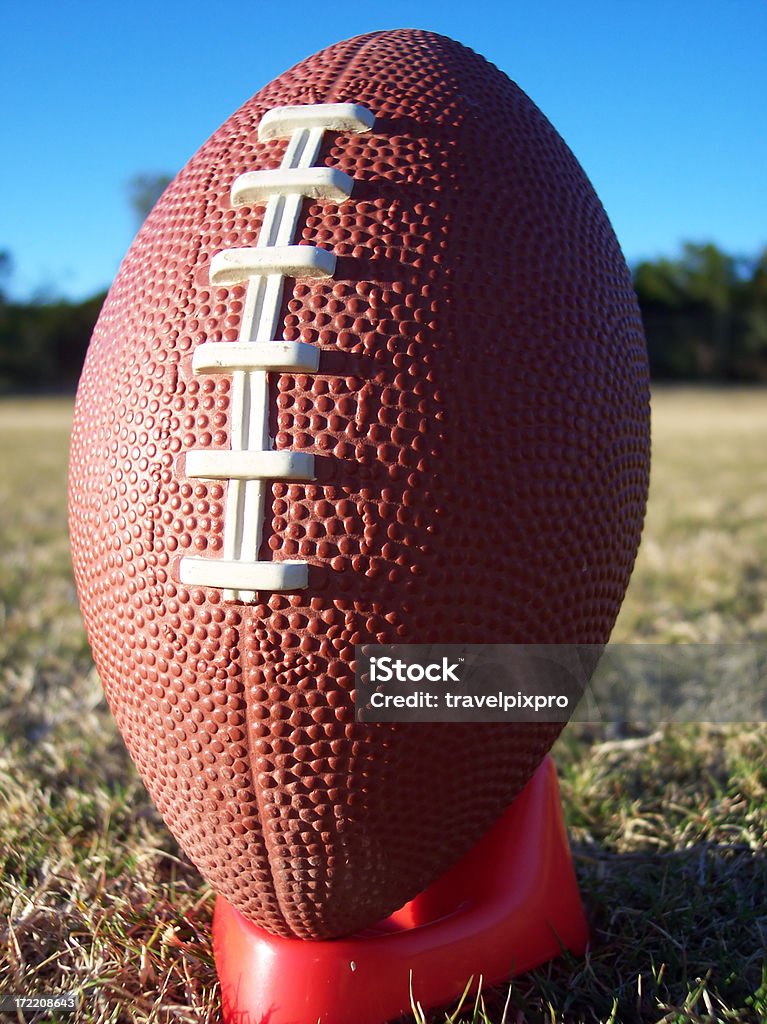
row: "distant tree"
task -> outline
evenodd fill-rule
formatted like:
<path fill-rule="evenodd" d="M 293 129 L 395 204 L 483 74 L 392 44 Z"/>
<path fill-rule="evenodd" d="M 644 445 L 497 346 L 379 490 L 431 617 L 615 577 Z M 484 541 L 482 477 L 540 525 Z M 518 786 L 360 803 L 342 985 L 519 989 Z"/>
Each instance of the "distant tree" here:
<path fill-rule="evenodd" d="M 143 173 L 133 176 L 128 183 L 128 192 L 130 204 L 140 227 L 172 179 L 170 175 L 163 173 Z"/>
<path fill-rule="evenodd" d="M 0 393 L 13 390 L 36 391 L 59 391 L 72 389 L 77 382 L 89 340 L 104 298 L 103 293 L 79 303 L 60 301 L 44 304 L 32 302 L 0 304 Z"/>
<path fill-rule="evenodd" d="M 764 370 L 767 363 L 767 247 L 750 263 L 748 276 L 739 290 L 738 304 L 743 330 L 743 357 L 747 365 L 747 372 L 750 377 L 758 365 L 763 368 L 762 377 L 767 376 Z"/>
<path fill-rule="evenodd" d="M 663 258 L 653 261 L 644 261 L 638 264 L 634 271 L 634 286 L 642 303 L 648 305 L 656 305 L 668 308 L 679 308 L 685 303 L 686 299 L 679 272 L 679 261 Z"/>
<path fill-rule="evenodd" d="M 13 268 L 13 262 L 11 254 L 8 250 L 0 250 L 0 304 L 5 301 L 5 290 L 7 282 L 11 276 Z"/>
<path fill-rule="evenodd" d="M 766 376 L 767 348 L 763 341 L 767 327 L 767 312 L 760 290 L 767 266 L 764 256 L 754 262 L 726 254 L 711 243 L 700 244 L 687 242 L 677 258 L 642 262 L 634 270 L 634 281 L 644 319 L 653 374 L 659 378 L 735 380 Z"/>

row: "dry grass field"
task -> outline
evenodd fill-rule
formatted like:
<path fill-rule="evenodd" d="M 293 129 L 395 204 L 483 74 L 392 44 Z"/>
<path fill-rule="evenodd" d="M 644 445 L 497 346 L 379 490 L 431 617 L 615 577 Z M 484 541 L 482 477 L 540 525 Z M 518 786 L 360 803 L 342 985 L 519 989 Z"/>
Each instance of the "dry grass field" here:
<path fill-rule="evenodd" d="M 210 944 L 212 895 L 171 839 L 136 776 L 101 696 L 80 621 L 69 562 L 65 509 L 69 401 L 0 402 L 0 993 L 78 990 L 83 1000 L 76 1014 L 45 1019 L 103 1022 L 210 1022 L 220 1019 Z M 767 1021 L 767 726 L 756 723 L 667 726 L 655 722 L 648 728 L 616 731 L 608 725 L 570 727 L 555 749 L 579 882 L 592 926 L 593 943 L 585 959 L 562 959 L 480 999 L 427 1018 L 436 1022 L 736 1022 Z M 654 461 L 651 501 L 643 547 L 614 639 L 629 642 L 767 642 L 767 391 L 657 390 L 654 397 Z"/>

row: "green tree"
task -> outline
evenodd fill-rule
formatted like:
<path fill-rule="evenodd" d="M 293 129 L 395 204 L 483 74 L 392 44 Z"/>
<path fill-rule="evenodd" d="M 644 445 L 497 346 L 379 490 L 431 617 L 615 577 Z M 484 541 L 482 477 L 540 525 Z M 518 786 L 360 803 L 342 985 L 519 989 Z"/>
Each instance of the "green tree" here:
<path fill-rule="evenodd" d="M 5 303 L 6 294 L 5 290 L 7 282 L 11 277 L 13 266 L 12 256 L 8 250 L 0 250 L 0 304 Z"/>
<path fill-rule="evenodd" d="M 762 370 L 761 377 L 767 376 L 767 247 L 748 264 L 748 275 L 739 292 L 738 303 L 742 324 L 743 334 L 742 349 L 751 377 L 756 372 L 756 368 L 761 366 Z"/>
<path fill-rule="evenodd" d="M 170 175 L 163 173 L 142 173 L 133 176 L 128 183 L 128 193 L 129 201 L 139 226 L 142 224 L 172 179 Z"/>
<path fill-rule="evenodd" d="M 634 281 L 644 318 L 652 369 L 656 377 L 733 380 L 765 375 L 764 360 L 767 355 L 762 339 L 765 335 L 765 306 L 763 298 L 765 267 L 764 253 L 756 262 L 729 255 L 711 243 L 700 244 L 687 242 L 677 258 L 642 262 L 635 268 Z"/>

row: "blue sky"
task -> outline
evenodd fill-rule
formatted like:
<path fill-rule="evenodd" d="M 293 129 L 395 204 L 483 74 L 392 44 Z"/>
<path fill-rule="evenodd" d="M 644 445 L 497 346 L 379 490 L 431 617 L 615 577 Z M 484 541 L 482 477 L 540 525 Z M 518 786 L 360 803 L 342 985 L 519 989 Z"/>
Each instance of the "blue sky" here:
<path fill-rule="evenodd" d="M 767 244 L 767 117 L 767 4 L 762 0 L 646 0 L 445 3 L 389 0 L 375 7 L 346 0 L 204 3 L 193 0 L 8 4 L 4 11 L 0 84 L 3 96 L 0 172 L 0 249 L 10 249 L 15 266 L 8 290 L 19 299 L 39 294 L 82 298 L 110 284 L 137 228 L 127 200 L 127 180 L 140 171 L 176 172 L 216 128 L 253 93 L 298 60 L 340 39 L 381 28 L 420 27 L 450 35 L 483 54 L 516 81 L 548 116 L 579 158 L 607 209 L 628 260 L 674 254 L 682 240 L 712 240 L 732 253 L 748 255 Z"/>

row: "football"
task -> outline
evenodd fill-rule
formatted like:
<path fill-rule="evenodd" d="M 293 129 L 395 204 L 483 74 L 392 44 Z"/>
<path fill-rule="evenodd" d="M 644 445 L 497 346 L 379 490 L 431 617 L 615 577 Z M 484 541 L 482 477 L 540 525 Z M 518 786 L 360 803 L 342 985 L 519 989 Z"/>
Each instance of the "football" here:
<path fill-rule="evenodd" d="M 347 934 L 377 922 L 425 888 L 476 844 L 528 781 L 562 728 L 559 723 L 365 723 L 354 721 L 355 645 L 366 643 L 605 643 L 618 613 L 639 544 L 649 472 L 649 387 L 644 337 L 628 270 L 605 212 L 574 155 L 525 93 L 494 66 L 459 43 L 427 31 L 374 32 L 324 49 L 283 74 L 237 110 L 179 173 L 149 216 L 122 264 L 96 325 L 79 385 L 71 447 L 69 509 L 73 559 L 82 611 L 106 697 L 142 779 L 178 842 L 216 891 L 251 921 L 278 935 L 316 939 Z"/>

